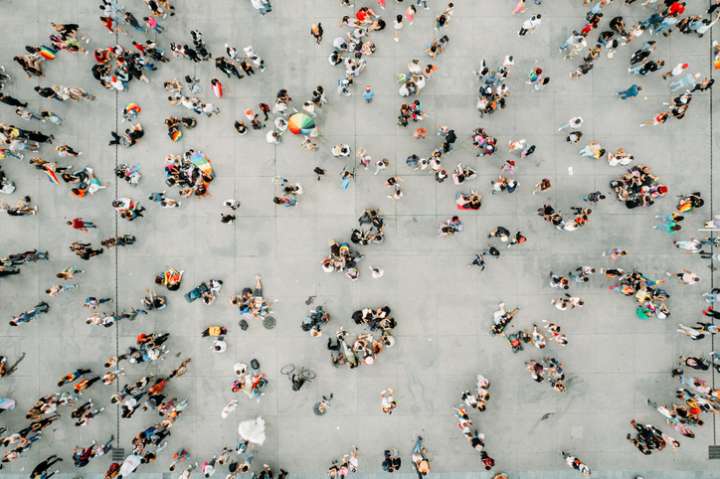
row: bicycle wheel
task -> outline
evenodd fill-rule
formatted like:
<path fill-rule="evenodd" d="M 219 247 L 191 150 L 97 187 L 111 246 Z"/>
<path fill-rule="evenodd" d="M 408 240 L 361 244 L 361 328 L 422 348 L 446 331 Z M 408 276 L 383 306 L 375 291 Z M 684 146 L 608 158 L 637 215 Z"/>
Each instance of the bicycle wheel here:
<path fill-rule="evenodd" d="M 282 367 L 280 371 L 282 375 L 288 375 L 292 374 L 295 370 L 295 365 L 291 363 Z"/>
<path fill-rule="evenodd" d="M 307 368 L 303 367 L 300 374 L 303 380 L 312 380 L 316 378 L 316 376 L 315 372 Z"/>

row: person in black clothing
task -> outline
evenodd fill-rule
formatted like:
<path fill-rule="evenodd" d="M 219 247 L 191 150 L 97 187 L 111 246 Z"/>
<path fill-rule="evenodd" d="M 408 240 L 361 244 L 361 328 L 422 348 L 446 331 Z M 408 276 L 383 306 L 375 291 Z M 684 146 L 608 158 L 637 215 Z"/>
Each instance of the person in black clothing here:
<path fill-rule="evenodd" d="M 4 103 L 10 106 L 19 107 L 23 107 L 23 108 L 27 107 L 28 104 L 17 99 L 9 95 L 1 94 L 0 92 L 0 102 Z"/>
<path fill-rule="evenodd" d="M 391 473 L 395 472 L 400 470 L 401 466 L 401 459 L 398 455 L 396 450 L 384 450 L 384 459 L 382 463 L 382 467 L 384 471 Z"/>
<path fill-rule="evenodd" d="M 69 37 L 74 37 L 78 32 L 79 28 L 79 24 L 63 24 L 51 23 L 52 28 L 57 32 L 61 34 L 61 36 L 65 39 Z"/>
<path fill-rule="evenodd" d="M 215 60 L 215 64 L 217 68 L 221 71 L 230 79 L 233 75 L 240 79 L 244 78 L 240 73 L 236 66 L 228 61 L 223 57 L 217 57 Z"/>
<path fill-rule="evenodd" d="M 20 273 L 20 270 L 14 267 L 10 266 L 0 265 L 0 277 L 15 275 Z"/>
<path fill-rule="evenodd" d="M 125 12 L 124 17 L 125 22 L 132 26 L 135 29 L 140 32 L 146 32 L 146 27 L 140 23 L 136 17 L 130 12 Z"/>
<path fill-rule="evenodd" d="M 198 55 L 197 51 L 185 44 L 184 46 L 183 44 L 183 49 L 185 53 L 193 62 L 198 63 L 202 61 L 201 57 Z"/>
<path fill-rule="evenodd" d="M 51 98 L 59 101 L 63 101 L 62 97 L 61 97 L 50 87 L 43 87 L 37 86 L 33 88 L 41 97 L 46 98 Z"/>
<path fill-rule="evenodd" d="M 114 131 L 110 132 L 113 138 L 113 139 L 109 141 L 108 145 L 120 145 L 130 147 L 136 144 L 138 140 L 144 136 L 144 129 L 140 123 L 137 123 L 130 128 L 126 129 L 123 135 L 120 135 Z"/>
<path fill-rule="evenodd" d="M 442 127 L 440 131 L 440 135 L 445 139 L 442 146 L 444 154 L 450 152 L 453 146 L 457 139 L 456 132 L 452 129 L 447 129 L 447 127 Z"/>
<path fill-rule="evenodd" d="M 47 472 L 50 467 L 56 463 L 64 460 L 53 454 L 46 459 L 40 462 L 33 470 L 30 475 L 30 479 L 47 479 L 60 471 L 56 470 L 48 474 Z"/>

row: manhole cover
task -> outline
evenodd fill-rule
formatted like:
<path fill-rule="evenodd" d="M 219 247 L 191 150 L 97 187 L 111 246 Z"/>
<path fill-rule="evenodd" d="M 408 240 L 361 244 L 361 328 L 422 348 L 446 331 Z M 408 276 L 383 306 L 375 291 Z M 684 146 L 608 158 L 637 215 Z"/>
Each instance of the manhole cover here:
<path fill-rule="evenodd" d="M 276 326 L 276 321 L 274 317 L 270 316 L 267 316 L 263 321 L 263 326 L 267 329 L 272 329 Z"/>

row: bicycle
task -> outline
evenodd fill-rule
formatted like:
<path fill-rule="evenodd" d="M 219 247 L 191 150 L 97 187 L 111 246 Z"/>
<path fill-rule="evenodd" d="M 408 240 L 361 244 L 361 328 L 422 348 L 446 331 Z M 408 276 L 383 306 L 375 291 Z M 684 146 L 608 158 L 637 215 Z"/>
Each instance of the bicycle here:
<path fill-rule="evenodd" d="M 280 373 L 287 376 L 291 382 L 293 391 L 299 391 L 306 382 L 309 382 L 316 378 L 315 372 L 303 366 L 298 369 L 296 374 L 296 366 L 292 363 L 282 366 Z"/>

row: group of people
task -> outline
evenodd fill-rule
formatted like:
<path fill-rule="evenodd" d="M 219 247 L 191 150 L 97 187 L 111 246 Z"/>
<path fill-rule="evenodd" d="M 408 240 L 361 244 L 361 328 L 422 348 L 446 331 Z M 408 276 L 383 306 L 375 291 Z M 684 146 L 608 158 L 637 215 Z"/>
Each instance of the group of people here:
<path fill-rule="evenodd" d="M 507 82 L 511 71 L 511 68 L 514 64 L 514 59 L 512 55 L 507 55 L 503 60 L 501 66 L 491 70 L 487 65 L 487 61 L 483 59 L 479 69 L 474 72 L 480 82 L 476 107 L 481 116 L 494 113 L 500 109 L 506 108 L 510 90 L 509 86 Z"/>
<path fill-rule="evenodd" d="M 22 253 L 12 254 L 5 257 L 0 257 L 0 277 L 9 276 L 19 274 L 21 271 L 19 267 L 27 263 L 33 263 L 39 261 L 45 260 L 45 261 L 49 260 L 49 253 L 46 251 L 41 251 L 34 249 Z"/>
<path fill-rule="evenodd" d="M 164 169 L 165 177 L 165 184 L 169 187 L 176 187 L 180 196 L 186 198 L 192 196 L 204 196 L 208 194 L 210 183 L 215 179 L 215 173 L 208 157 L 202 152 L 189 149 L 181 155 L 166 155 Z M 161 202 L 166 198 L 163 192 L 161 199 L 153 199 Z"/>
<path fill-rule="evenodd" d="M 526 243 L 528 239 L 519 229 L 514 235 L 508 229 L 503 226 L 498 226 L 490 231 L 488 235 L 489 243 L 487 247 L 479 253 L 475 254 L 470 265 L 477 268 L 481 271 L 485 270 L 487 266 L 486 257 L 498 259 L 501 255 L 501 251 L 492 243 L 498 244 L 495 240 L 498 240 L 508 248 Z"/>
<path fill-rule="evenodd" d="M 615 193 L 619 201 L 623 202 L 628 209 L 640 207 L 648 207 L 654 204 L 655 200 L 666 195 L 669 190 L 668 186 L 660 182 L 658 177 L 652 174 L 651 168 L 646 165 L 637 165 L 628 169 L 627 172 L 617 179 L 610 182 L 609 186 Z"/>
<path fill-rule="evenodd" d="M 271 315 L 272 309 L 272 305 L 265 296 L 264 298 L 262 280 L 258 274 L 255 279 L 255 283 L 254 287 L 247 287 L 243 288 L 240 294 L 233 297 L 231 301 L 232 305 L 236 307 L 243 318 L 240 321 L 240 327 L 244 330 L 248 328 L 247 319 L 254 319 L 262 321 L 264 326 L 269 329 L 274 327 L 274 320 Z"/>
<path fill-rule="evenodd" d="M 338 37 L 333 40 L 333 49 L 328 59 L 329 63 L 333 66 L 342 66 L 345 74 L 337 81 L 337 90 L 339 94 L 346 96 L 351 95 L 355 79 L 367 68 L 367 58 L 375 53 L 377 47 L 370 37 L 369 33 L 384 30 L 388 24 L 370 7 L 360 7 L 353 16 L 343 16 L 340 23 L 350 30 L 343 36 Z"/>
<path fill-rule="evenodd" d="M 332 241 L 330 244 L 330 254 L 321 261 L 323 271 L 328 272 L 343 272 L 348 279 L 357 280 L 360 274 L 358 264 L 362 257 L 360 253 L 352 248 L 348 242 L 342 242 Z"/>
<path fill-rule="evenodd" d="M 526 362 L 527 369 L 532 379 L 536 382 L 540 383 L 547 380 L 554 391 L 561 392 L 566 392 L 566 386 L 564 368 L 563 364 L 556 358 L 552 357 L 543 357 L 540 361 L 532 359 Z"/>
<path fill-rule="evenodd" d="M 349 333 L 342 327 L 338 329 L 334 338 L 328 338 L 327 346 L 331 353 L 331 361 L 334 366 L 346 365 L 351 369 L 364 365 L 372 365 L 380 353 L 396 344 L 393 331 L 398 324 L 391 314 L 391 309 L 388 305 L 376 308 L 365 308 L 354 312 L 352 318 L 355 324 L 367 327 L 368 331 L 361 333 L 350 343 L 346 339 Z M 379 330 L 379 337 L 375 334 Z"/>
<path fill-rule="evenodd" d="M 591 208 L 580 207 L 576 206 L 571 207 L 573 218 L 570 220 L 565 220 L 562 214 L 549 204 L 546 204 L 538 210 L 538 215 L 542 217 L 547 222 L 551 224 L 561 231 L 574 231 L 581 227 L 585 226 L 589 222 L 589 218 L 592 212 Z"/>
<path fill-rule="evenodd" d="M 504 303 L 500 303 L 497 310 L 493 314 L 493 323 L 490 329 L 491 335 L 500 335 L 505 337 L 514 353 L 523 350 L 523 344 L 530 343 L 540 350 L 544 350 L 548 344 L 547 337 L 554 343 L 562 347 L 566 346 L 568 342 L 567 336 L 561 332 L 561 325 L 548 321 L 543 321 L 547 336 L 541 332 L 535 323 L 529 332 L 522 328 L 511 332 L 509 329 L 515 326 L 510 324 L 520 311 L 518 307 L 508 310 Z M 567 389 L 563 364 L 554 357 L 547 356 L 537 360 L 533 359 L 526 361 L 525 365 L 533 380 L 539 383 L 547 380 L 554 391 L 563 392 Z M 471 406 L 478 400 L 471 398 L 469 403 L 466 392 L 463 397 L 467 404 Z M 478 377 L 478 390 L 483 381 L 483 377 Z"/>
<path fill-rule="evenodd" d="M 437 136 L 441 137 L 442 143 L 433 149 L 428 157 L 421 157 L 414 153 L 408 156 L 405 161 L 407 166 L 416 170 L 424 171 L 429 170 L 437 183 L 443 183 L 449 176 L 447 169 L 442 164 L 444 156 L 450 152 L 458 138 L 454 130 L 445 124 L 437 129 Z M 392 177 L 396 193 L 399 192 L 398 177 Z M 397 200 L 403 195 L 397 194 L 392 197 Z M 389 186 L 390 180 L 385 183 Z"/>
<path fill-rule="evenodd" d="M 94 374 L 90 368 L 78 368 L 62 377 L 58 392 L 40 398 L 27 413 L 28 427 L 0 438 L 6 450 L 1 463 L 14 462 L 42 436 L 42 431 L 59 418 L 59 408 L 67 408 L 77 427 L 85 426 L 105 408 L 81 396 L 97 384 L 111 385 L 126 373 L 119 363 L 156 365 L 169 358 L 169 332 L 140 333 L 125 353 L 106 361 L 104 374 Z M 93 50 L 92 76 L 106 89 L 123 93 L 133 80 L 150 83 L 150 73 L 171 59 L 158 44 L 176 10 L 169 0 L 144 0 L 150 12 L 140 18 L 114 0 L 102 0 L 100 20 L 107 30 L 125 42 L 132 32 L 144 36 L 127 47 L 117 44 Z M 628 30 L 622 17 L 612 18 L 606 31 L 602 24 L 609 0 L 596 0 L 583 24 L 560 48 L 569 59 L 582 55 L 582 62 L 570 76 L 576 80 L 592 71 L 604 48 L 611 59 L 616 50 L 645 34 L 668 36 L 674 27 L 684 34 L 704 35 L 719 19 L 715 0 L 704 15 L 685 15 L 686 2 L 671 0 L 643 2 L 655 11 Z M 134 382 L 127 380 L 109 400 L 120 407 L 122 419 L 130 418 L 141 408 L 157 412 L 160 421 L 133 436 L 131 452 L 124 461 L 110 464 L 106 479 L 126 477 L 142 465 L 156 461 L 189 401 L 170 395 L 165 388 L 188 369 L 188 358 L 169 375 L 147 375 Z M 373 7 L 362 6 L 340 20 L 347 33 L 333 40 L 329 63 L 345 69 L 336 89 L 340 96 L 351 96 L 356 79 L 365 71 L 377 47 L 370 35 L 381 32 L 388 26 Z M 396 323 L 389 306 L 356 310 L 350 318 L 366 330 L 351 340 L 342 326 L 328 341 L 332 365 L 354 367 L 373 364 L 381 352 L 395 344 Z M 313 123 L 327 100 L 320 85 L 298 113 L 287 90 L 279 89 L 273 106 L 264 103 L 243 112 L 252 129 L 270 127 L 265 140 L 277 146 L 287 130 L 302 135 L 302 147 L 313 152 L 320 148 L 314 126 L 297 126 L 290 117 L 301 112 L 308 124 Z M 690 427 L 704 424 L 700 414 L 720 411 L 719 393 L 703 379 L 688 376 L 680 369 L 679 405 L 662 406 L 649 402 L 675 430 L 687 437 L 695 436 Z M 331 242 L 329 256 L 321 261 L 324 272 L 342 271 L 351 280 L 358 279 L 361 254 L 354 248 L 380 244 L 385 240 L 385 221 L 379 209 L 365 209 L 348 242 Z M 638 319 L 669 318 L 669 293 L 654 279 L 638 271 L 609 268 L 600 272 L 614 283 L 608 289 L 635 298 Z M 179 197 L 207 196 L 216 174 L 206 154 L 190 149 L 181 154 L 166 155 L 164 167 L 166 187 L 177 187 Z M 505 337 L 515 353 L 528 343 L 542 351 L 550 344 L 564 346 L 569 342 L 559 323 L 544 320 L 542 327 L 513 328 L 519 308 L 508 310 L 502 302 L 492 319 L 491 333 Z M 52 24 L 49 45 L 30 46 L 15 61 L 29 77 L 44 77 L 45 66 L 61 51 L 84 53 L 90 40 L 73 24 Z M 398 77 L 398 94 L 404 99 L 397 122 L 402 126 L 426 121 L 428 114 L 419 96 L 440 66 L 413 59 Z M 661 75 L 674 95 L 666 110 L 642 125 L 656 125 L 685 117 L 694 92 L 709 90 L 714 81 L 689 72 L 687 63 L 682 63 Z M 647 207 L 669 192 L 647 165 L 633 166 L 608 186 L 628 208 Z M 406 160 L 407 167 L 431 171 L 438 184 L 451 177 L 457 187 L 478 177 L 475 167 L 465 163 L 446 169 L 441 163 L 458 139 L 453 129 L 442 125 L 437 132 L 441 142 L 426 159 L 412 153 Z M 484 59 L 475 74 L 480 82 L 476 107 L 482 118 L 506 107 L 510 93 L 508 81 L 515 58 L 510 54 L 493 70 Z M 483 466 L 489 471 L 496 463 L 485 450 L 485 436 L 475 428 L 468 409 L 486 410 L 490 381 L 478 374 L 476 390 L 462 392 L 462 405 L 454 409 L 458 425 L 471 447 L 479 451 Z M 210 478 L 218 465 L 228 465 L 228 479 L 250 470 L 252 459 L 248 442 L 196 463 L 185 448 L 175 452 L 173 466 L 188 461 L 181 478 L 189 479 L 195 469 Z M 35 156 L 27 162 L 57 184 L 63 179 L 76 197 L 85 197 L 106 188 L 90 167 L 72 168 Z M 21 160 L 54 141 L 54 135 L 0 122 L 0 157 Z M 140 309 L 104 312 L 97 310 L 111 298 L 89 296 L 84 304 L 93 311 L 85 323 L 109 327 L 167 307 L 167 298 L 149 289 Z M 163 83 L 171 102 L 198 116 L 214 117 L 220 108 L 200 98 L 199 79 L 192 75 Z M 255 284 L 231 299 L 241 315 L 240 327 L 247 330 L 251 317 L 273 328 L 272 308 L 258 275 Z M 243 78 L 265 69 L 265 61 L 249 46 L 239 51 L 226 43 L 224 56 L 215 57 L 213 66 L 228 78 Z M 492 195 L 517 191 L 516 165 L 537 151 L 534 143 L 518 138 L 508 143 L 509 159 L 503 161 L 499 177 L 491 182 Z M 534 382 L 548 382 L 554 391 L 565 392 L 567 385 L 563 363 L 550 354 L 524 363 Z M 231 389 L 257 399 L 265 393 L 269 379 L 254 359 L 249 366 L 237 364 Z M 627 439 L 645 455 L 680 443 L 654 426 L 630 422 L 636 434 Z M 641 79 L 662 70 L 666 62 L 654 57 L 658 40 L 648 40 L 631 55 L 629 73 Z M 170 42 L 169 51 L 175 59 L 188 59 L 198 66 L 214 59 L 200 31 L 191 29 L 192 45 Z M 587 224 L 593 209 L 573 205 L 571 221 L 546 202 L 537 213 L 560 230 L 573 231 Z M 129 125 L 122 134 L 113 130 L 110 145 L 133 147 L 146 133 L 138 118 L 141 108 L 131 101 L 122 112 Z M 61 126 L 64 120 L 51 110 L 31 111 L 25 102 L 0 91 L 0 103 L 13 107 L 18 118 Z M 50 82 L 34 88 L 41 98 L 61 102 L 95 100 L 91 92 Z M 607 158 L 609 166 L 628 166 L 635 158 L 622 147 L 610 152 L 594 139 L 578 152 L 583 158 Z M 446 29 L 453 15 L 453 1 L 434 20 L 434 38 L 425 51 L 432 61 L 448 46 Z M 673 234 L 679 230 L 684 214 L 703 205 L 700 193 L 682 196 L 675 212 L 662 217 L 661 229 Z M 0 259 L 0 277 L 18 275 L 23 264 L 48 259 L 48 252 L 33 250 Z M 294 208 L 303 192 L 302 185 L 277 176 L 274 205 Z M 427 0 L 395 0 L 405 10 L 391 21 L 395 42 L 406 25 L 412 25 L 418 8 L 429 8 Z M 104 442 L 75 447 L 71 456 L 76 467 L 83 467 L 111 450 L 114 437 Z M 582 265 L 565 276 L 550 273 L 550 287 L 567 291 L 572 284 L 586 284 L 597 269 Z M 186 299 L 212 305 L 219 294 L 224 281 L 210 278 L 184 294 Z M 474 129 L 470 138 L 477 157 L 489 158 L 497 153 L 497 140 L 483 128 Z M 304 317 L 300 327 L 314 337 L 320 336 L 331 314 L 319 304 Z M 171 115 L 164 120 L 170 140 L 178 142 L 185 131 L 198 125 L 195 117 Z M 146 209 L 131 197 L 120 197 L 111 202 L 119 217 L 134 222 Z M 455 207 L 464 213 L 481 210 L 483 195 L 470 188 L 455 193 Z M 356 448 L 328 468 L 329 477 L 343 477 L 359 468 Z M 697 321 L 693 326 L 679 325 L 678 331 L 696 341 L 720 331 L 711 321 Z M 509 247 L 527 242 L 524 233 L 497 226 L 487 237 Z M 84 271 L 71 266 L 56 275 L 65 282 L 44 290 L 52 298 L 79 286 L 68 282 Z M 430 473 L 430 460 L 419 436 L 412 452 L 412 462 L 420 478 Z M 171 268 L 155 276 L 155 283 L 173 292 L 180 289 L 184 272 Z M 27 323 L 50 311 L 50 304 L 44 301 L 12 318 L 10 326 Z M 213 339 L 213 351 L 225 352 L 227 327 L 213 324 L 200 334 Z M 142 177 L 139 166 L 119 163 L 114 174 L 135 188 Z M 39 211 L 27 195 L 14 206 L 1 204 L 10 216 L 33 216 Z M 91 242 L 73 241 L 69 249 L 84 261 L 104 253 Z M 711 352 L 710 359 L 686 357 L 682 366 L 702 370 L 720 366 L 720 355 Z M 30 477 L 49 478 L 61 458 L 53 454 L 35 467 Z M 440 226 L 440 236 L 450 237 L 464 230 L 463 216 L 453 215 Z M 575 117 L 559 130 L 570 129 L 566 142 L 576 145 L 583 137 L 581 117 Z M 698 253 L 715 242 L 711 239 L 676 240 L 675 247 Z M 527 81 L 537 92 L 550 82 L 547 70 L 536 65 Z M 583 307 L 583 299 L 567 294 L 551 302 L 560 311 Z M 396 450 L 387 449 L 381 466 L 388 472 L 399 471 L 402 462 Z M 100 242 L 104 248 L 134 244 L 134 234 L 114 235 Z M 519 36 L 524 37 L 542 24 L 542 15 L 536 12 L 523 21 Z M 163 191 L 149 194 L 148 199 L 167 209 L 181 206 Z M 500 257 L 500 250 L 492 242 L 471 264 L 484 270 L 486 257 Z M 382 411 L 390 415 L 397 405 L 390 387 L 382 391 Z M 399 175 L 384 180 L 394 201 L 403 197 Z M 563 452 L 566 463 L 588 477 L 591 470 L 579 458 Z M 342 142 L 329 150 L 336 159 L 351 158 L 351 146 Z M 93 221 L 75 217 L 67 223 L 79 232 L 95 228 Z M 81 153 L 68 144 L 54 149 L 61 158 L 77 158 Z M 17 186 L 0 170 L 1 193 L 13 194 Z M 618 94 L 624 101 L 639 95 L 643 87 L 635 83 Z M 356 173 L 347 163 L 341 174 L 343 189 L 348 189 Z M 262 16 L 272 12 L 270 0 L 249 0 Z M 674 275 L 688 285 L 700 281 L 699 276 L 686 269 Z M 223 223 L 233 222 L 239 202 L 224 203 L 233 212 L 220 215 Z M 275 473 L 267 464 L 252 475 L 257 479 L 272 479 Z M 214 77 L 209 85 L 216 98 L 223 98 L 223 82 Z M 323 27 L 319 22 L 310 30 L 316 42 L 322 43 Z M 587 194 L 582 200 L 595 204 L 605 197 L 600 191 Z M 367 170 L 371 157 L 361 148 L 356 157 Z M 233 399 L 223 408 L 222 417 L 227 418 L 238 405 Z M 720 318 L 713 303 L 702 313 L 713 320 Z M 419 126 L 411 136 L 424 141 L 429 129 Z M 550 190 L 551 181 L 543 177 L 534 193 Z M 362 98 L 371 105 L 375 93 L 368 84 Z M 240 119 L 233 126 L 243 136 L 250 128 Z M 391 164 L 386 158 L 376 162 L 376 175 Z M 1 68 L 0 90 L 13 78 Z M 320 401 L 322 416 L 328 409 L 332 394 Z M 519 0 L 513 14 L 525 14 L 525 0 Z M 370 267 L 374 279 L 382 278 L 382 268 Z M 599 31 L 595 46 L 588 47 L 591 32 Z M 386 9 L 386 0 L 377 0 L 378 9 Z M 354 8 L 353 0 L 341 0 L 341 4 Z M 324 169 L 312 170 L 322 177 Z M 720 58 L 716 44 L 713 53 Z"/>
<path fill-rule="evenodd" d="M 482 463 L 485 470 L 491 470 L 495 464 L 495 460 L 489 455 L 485 449 L 485 435 L 476 429 L 469 415 L 463 406 L 454 408 L 454 413 L 458 422 L 457 425 L 462 432 L 468 443 L 472 448 L 479 452 Z"/>

